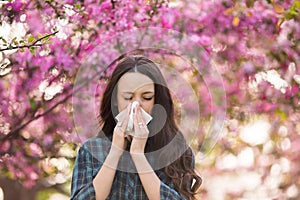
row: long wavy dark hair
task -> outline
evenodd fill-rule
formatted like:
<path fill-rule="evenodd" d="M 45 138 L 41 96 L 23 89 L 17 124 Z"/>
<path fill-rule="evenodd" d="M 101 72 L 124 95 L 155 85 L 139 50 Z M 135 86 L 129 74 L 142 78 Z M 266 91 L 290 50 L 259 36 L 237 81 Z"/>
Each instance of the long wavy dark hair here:
<path fill-rule="evenodd" d="M 99 118 L 103 133 L 108 137 L 112 135 L 116 122 L 114 118 L 115 114 L 118 112 L 117 103 L 117 84 L 120 78 L 127 72 L 138 72 L 147 76 L 154 82 L 154 105 L 158 104 L 164 108 L 167 114 L 166 121 L 163 127 L 158 128 L 157 124 L 161 123 L 159 116 L 160 115 L 159 110 L 152 109 L 151 114 L 153 118 L 148 127 L 150 134 L 145 148 L 145 152 L 152 152 L 160 149 L 164 147 L 168 144 L 175 138 L 175 145 L 172 145 L 172 151 L 165 151 L 162 156 L 162 158 L 167 158 L 179 152 L 182 152 L 175 161 L 162 169 L 168 177 L 168 180 L 180 194 L 184 195 L 188 199 L 195 199 L 195 196 L 203 180 L 196 173 L 194 167 L 194 159 L 192 149 L 187 144 L 183 135 L 179 130 L 175 122 L 173 102 L 165 80 L 161 72 L 156 64 L 145 56 L 138 56 L 127 56 L 119 61 L 110 78 L 104 92 L 100 109 L 100 114 Z M 150 133 L 155 133 L 152 137 Z"/>

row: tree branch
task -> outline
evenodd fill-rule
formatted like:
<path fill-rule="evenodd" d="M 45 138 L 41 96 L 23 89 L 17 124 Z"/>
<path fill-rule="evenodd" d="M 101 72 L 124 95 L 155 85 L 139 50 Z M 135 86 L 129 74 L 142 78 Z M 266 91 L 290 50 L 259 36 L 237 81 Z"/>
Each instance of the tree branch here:
<path fill-rule="evenodd" d="M 71 97 L 78 92 L 84 87 L 92 80 L 107 69 L 109 67 L 107 67 L 98 72 L 97 72 L 90 78 L 84 81 L 79 87 L 59 101 L 54 105 L 48 109 L 44 112 L 33 117 L 23 124 L 21 124 L 14 129 L 7 133 L 4 137 L 0 138 L 0 141 L 4 141 L 12 137 L 25 127 L 33 121 L 49 113 L 53 110 L 59 105 L 63 103 L 69 99 Z M 72 89 L 72 85 L 65 90 L 68 91 L 71 89 Z M 100 79 L 106 78 L 102 76 L 101 75 Z"/>
<path fill-rule="evenodd" d="M 55 31 L 55 32 L 44 36 L 36 40 L 30 44 L 29 45 L 15 46 L 11 46 L 6 48 L 0 49 L 0 52 L 10 50 L 16 49 L 27 48 L 29 49 L 31 47 L 39 47 L 43 45 L 41 44 L 36 44 L 39 42 L 48 37 L 50 37 L 56 34 L 57 33 L 59 32 L 57 31 Z"/>

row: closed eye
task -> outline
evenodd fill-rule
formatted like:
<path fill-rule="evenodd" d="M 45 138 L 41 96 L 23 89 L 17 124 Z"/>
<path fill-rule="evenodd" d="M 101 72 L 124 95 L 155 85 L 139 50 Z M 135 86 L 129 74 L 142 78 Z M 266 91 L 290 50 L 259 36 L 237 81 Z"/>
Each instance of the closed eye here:
<path fill-rule="evenodd" d="M 153 100 L 151 99 L 154 97 L 146 97 L 148 98 L 144 97 L 142 98 L 147 101 Z"/>
<path fill-rule="evenodd" d="M 153 95 L 152 97 L 142 97 L 144 100 L 149 101 L 153 99 Z M 132 97 L 123 97 L 125 101 L 126 99 L 126 101 L 130 101 L 134 98 Z"/>

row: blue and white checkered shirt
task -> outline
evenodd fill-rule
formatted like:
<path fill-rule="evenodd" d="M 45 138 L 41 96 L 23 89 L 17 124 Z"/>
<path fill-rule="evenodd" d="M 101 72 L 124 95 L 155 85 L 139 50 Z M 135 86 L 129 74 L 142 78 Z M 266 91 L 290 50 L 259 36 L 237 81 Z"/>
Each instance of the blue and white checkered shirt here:
<path fill-rule="evenodd" d="M 88 200 L 95 199 L 95 192 L 93 184 L 93 180 L 96 175 L 101 168 L 104 161 L 108 153 L 110 148 L 107 147 L 111 145 L 110 141 L 103 138 L 93 138 L 85 142 L 80 148 L 76 159 L 72 177 L 71 196 L 71 200 Z M 125 200 L 129 199 L 138 200 L 148 200 L 148 198 L 140 180 L 138 173 L 133 173 L 121 170 L 117 170 L 115 175 L 110 193 L 107 199 L 118 200 Z M 156 170 L 155 172 L 161 181 L 160 190 L 160 196 L 162 200 L 185 200 L 185 198 L 175 190 L 172 184 L 167 182 L 168 178 L 165 173 L 161 170 Z M 122 155 L 119 162 L 122 163 Z"/>

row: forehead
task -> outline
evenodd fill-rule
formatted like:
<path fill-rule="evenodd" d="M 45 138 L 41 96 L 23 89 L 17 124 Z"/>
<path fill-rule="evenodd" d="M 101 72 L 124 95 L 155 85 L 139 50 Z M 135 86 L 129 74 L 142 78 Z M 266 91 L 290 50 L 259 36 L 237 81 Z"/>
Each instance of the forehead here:
<path fill-rule="evenodd" d="M 154 91 L 154 84 L 152 80 L 148 77 L 147 76 L 137 72 L 127 72 L 129 73 L 125 73 L 120 79 L 118 83 L 118 91 L 121 92 L 134 92 L 142 90 L 147 90 Z"/>

